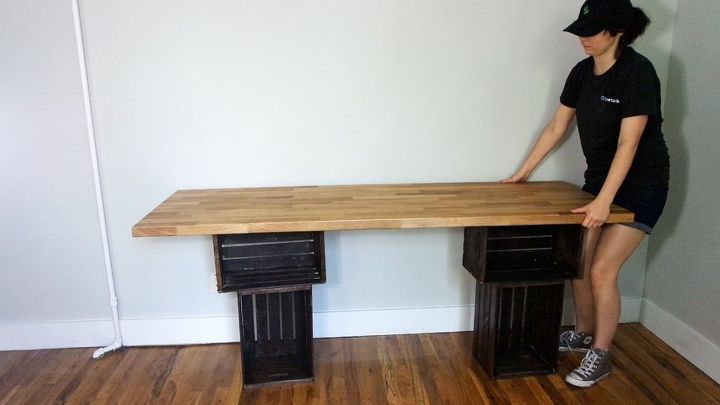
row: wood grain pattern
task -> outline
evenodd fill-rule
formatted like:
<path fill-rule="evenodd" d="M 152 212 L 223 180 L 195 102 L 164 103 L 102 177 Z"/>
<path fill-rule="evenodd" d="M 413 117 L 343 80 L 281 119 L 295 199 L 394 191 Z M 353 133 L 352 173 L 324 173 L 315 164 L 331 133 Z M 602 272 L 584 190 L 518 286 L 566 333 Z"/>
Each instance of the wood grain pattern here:
<path fill-rule="evenodd" d="M 639 324 L 621 324 L 614 342 L 611 377 L 588 389 L 579 389 L 566 384 L 562 377 L 580 362 L 581 354 L 560 356 L 559 374 L 492 381 L 472 357 L 470 348 L 472 337 L 468 332 L 350 338 L 316 339 L 315 382 L 242 389 L 240 346 L 235 344 L 170 347 L 135 347 L 112 353 L 99 360 L 90 359 L 93 349 L 76 349 L 0 352 L 0 404 L 189 404 L 223 403 L 228 404 L 457 404 L 720 404 L 720 386 L 705 375 Z"/>
<path fill-rule="evenodd" d="M 132 228 L 133 236 L 166 236 L 277 232 L 412 228 L 559 224 L 580 224 L 585 216 L 581 214 L 572 214 L 570 210 L 587 204 L 593 197 L 570 184 L 561 182 L 531 182 L 522 184 L 472 183 L 329 186 L 199 190 L 179 190 L 146 216 Z M 633 221 L 633 213 L 613 205 L 608 222 L 612 223 Z"/>

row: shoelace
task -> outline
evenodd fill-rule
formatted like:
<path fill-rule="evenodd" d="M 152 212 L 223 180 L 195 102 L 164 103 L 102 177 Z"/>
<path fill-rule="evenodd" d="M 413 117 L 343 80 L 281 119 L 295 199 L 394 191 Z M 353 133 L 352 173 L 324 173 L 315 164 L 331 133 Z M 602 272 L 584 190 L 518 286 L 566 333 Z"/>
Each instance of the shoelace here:
<path fill-rule="evenodd" d="M 574 351 L 571 345 L 572 341 L 573 341 L 580 338 L 580 335 L 578 334 L 573 331 L 566 331 L 568 332 L 564 333 L 565 337 L 561 336 L 562 337 L 566 347 L 567 347 L 570 354 L 573 359 L 575 358 Z"/>
<path fill-rule="evenodd" d="M 591 350 L 581 363 L 580 367 L 575 372 L 579 374 L 584 378 L 586 378 L 594 372 L 597 367 L 599 362 L 598 360 L 599 356 L 595 352 Z"/>

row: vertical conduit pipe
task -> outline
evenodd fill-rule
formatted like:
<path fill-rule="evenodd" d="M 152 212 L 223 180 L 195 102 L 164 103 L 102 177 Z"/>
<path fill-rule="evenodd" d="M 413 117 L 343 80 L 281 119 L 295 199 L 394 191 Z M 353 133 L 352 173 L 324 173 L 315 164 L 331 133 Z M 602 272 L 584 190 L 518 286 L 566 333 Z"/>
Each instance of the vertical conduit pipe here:
<path fill-rule="evenodd" d="M 104 261 L 106 272 L 114 327 L 115 339 L 110 345 L 96 350 L 92 357 L 96 359 L 101 357 L 106 353 L 116 350 L 122 346 L 122 335 L 120 325 L 118 307 L 118 301 L 115 289 L 114 278 L 110 253 L 104 205 L 99 169 L 96 141 L 87 72 L 86 60 L 78 0 L 70 0 L 72 8 L 77 50 L 84 101 L 85 115 L 94 181 L 98 216 L 104 255 Z"/>

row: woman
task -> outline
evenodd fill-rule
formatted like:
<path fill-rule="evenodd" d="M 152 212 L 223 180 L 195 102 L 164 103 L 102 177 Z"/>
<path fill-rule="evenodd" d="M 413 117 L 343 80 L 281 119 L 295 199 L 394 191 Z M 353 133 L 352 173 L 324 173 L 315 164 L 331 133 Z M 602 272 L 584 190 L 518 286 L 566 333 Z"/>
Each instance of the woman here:
<path fill-rule="evenodd" d="M 595 195 L 594 201 L 571 212 L 585 214 L 582 225 L 587 228 L 584 243 L 585 260 L 582 279 L 572 280 L 576 319 L 575 331 L 565 331 L 560 337 L 560 351 L 575 350 L 587 352 L 579 367 L 566 376 L 566 382 L 579 387 L 588 387 L 611 374 L 609 349 L 619 321 L 620 299 L 617 283 L 619 270 L 656 223 L 665 205 L 669 176 L 669 157 L 661 130 L 660 85 L 652 63 L 628 46 L 643 32 L 650 21 L 642 10 L 632 6 L 629 0 L 588 0 L 582 5 L 578 19 L 564 30 L 578 36 L 588 58 L 578 63 L 569 74 L 560 99 L 560 106 L 518 171 L 504 182 L 512 183 L 525 181 L 548 153 L 562 140 L 572 119 L 576 117 L 583 151 L 588 165 L 583 190 Z M 605 224 L 612 203 L 634 212 L 636 222 L 629 224 Z"/>

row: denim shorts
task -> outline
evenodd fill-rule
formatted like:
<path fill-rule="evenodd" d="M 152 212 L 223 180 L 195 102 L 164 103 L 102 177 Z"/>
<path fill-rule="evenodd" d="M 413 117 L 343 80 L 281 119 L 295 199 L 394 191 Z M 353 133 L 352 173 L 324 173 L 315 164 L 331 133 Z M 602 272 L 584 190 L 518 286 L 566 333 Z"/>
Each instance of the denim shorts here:
<path fill-rule="evenodd" d="M 650 235 L 653 229 L 653 228 L 646 224 L 636 221 L 629 223 L 621 223 L 621 225 L 624 225 L 629 227 L 638 229 L 644 232 L 648 235 Z"/>
<path fill-rule="evenodd" d="M 667 186 L 649 187 L 641 189 L 620 189 L 616 196 L 613 203 L 634 213 L 634 222 L 622 224 L 641 230 L 649 235 L 652 231 L 663 211 L 667 198 L 668 190 Z M 583 190 L 597 196 L 601 188 L 602 184 L 589 184 L 585 183 Z"/>

